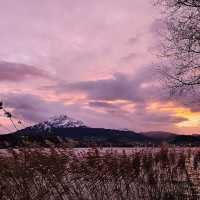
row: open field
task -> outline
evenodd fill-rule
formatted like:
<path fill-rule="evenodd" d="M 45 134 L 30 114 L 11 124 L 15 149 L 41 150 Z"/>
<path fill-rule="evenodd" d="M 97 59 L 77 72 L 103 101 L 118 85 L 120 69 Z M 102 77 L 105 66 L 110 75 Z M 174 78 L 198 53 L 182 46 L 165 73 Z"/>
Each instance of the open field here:
<path fill-rule="evenodd" d="M 1 150 L 0 159 L 0 196 L 2 200 L 69 200 L 105 200 L 109 199 L 114 200 L 162 200 L 191 199 L 193 200 L 200 199 L 200 187 L 200 149 L 196 148 L 182 148 L 178 149 L 162 147 L 157 149 L 149 148 L 136 148 L 132 149 L 126 148 L 118 149 L 75 149 L 59 148 L 43 149 L 39 148 L 31 149 L 17 149 Z"/>

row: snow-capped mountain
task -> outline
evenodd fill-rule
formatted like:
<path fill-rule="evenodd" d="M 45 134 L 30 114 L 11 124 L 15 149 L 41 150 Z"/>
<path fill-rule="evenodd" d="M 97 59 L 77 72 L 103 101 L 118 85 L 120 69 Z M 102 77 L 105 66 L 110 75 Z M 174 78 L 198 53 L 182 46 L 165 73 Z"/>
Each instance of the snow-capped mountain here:
<path fill-rule="evenodd" d="M 74 118 L 69 117 L 66 115 L 61 115 L 57 117 L 53 117 L 46 121 L 40 123 L 33 126 L 32 128 L 37 128 L 41 130 L 41 129 L 45 130 L 49 130 L 53 128 L 75 128 L 82 127 L 82 128 L 86 127 L 82 121 L 73 119 Z"/>
<path fill-rule="evenodd" d="M 149 139 L 147 137 L 136 133 L 132 131 L 117 130 L 113 129 L 97 128 L 92 128 L 84 125 L 83 121 L 76 120 L 65 115 L 60 116 L 51 118 L 48 120 L 26 128 L 17 131 L 13 133 L 8 134 L 4 136 L 0 136 L 0 148 L 4 148 L 5 144 L 9 143 L 10 147 L 23 146 L 24 139 L 29 142 L 35 144 L 47 147 L 48 145 L 47 140 L 50 141 L 56 145 L 61 145 L 60 139 L 63 141 L 69 141 L 76 144 L 77 147 L 86 147 L 91 144 L 95 144 L 103 146 L 127 146 L 133 145 L 138 142 L 145 142 Z"/>
<path fill-rule="evenodd" d="M 75 147 L 87 147 L 94 144 L 98 146 L 133 147 L 138 144 L 140 145 L 153 144 L 157 145 L 163 142 L 167 142 L 171 144 L 183 144 L 192 143 L 195 145 L 200 146 L 200 136 L 187 136 L 177 135 L 169 133 L 154 132 L 144 133 L 139 133 L 125 129 L 121 130 L 113 129 L 97 128 L 93 128 L 85 126 L 83 122 L 69 117 L 65 115 L 60 116 L 51 118 L 44 122 L 39 123 L 33 126 L 28 127 L 9 134 L 4 135 L 0 135 L 0 148 L 7 148 L 8 146 L 13 148 L 22 147 L 31 144 L 46 147 L 49 145 L 48 141 L 56 146 L 61 146 L 63 141 L 75 145 Z"/>

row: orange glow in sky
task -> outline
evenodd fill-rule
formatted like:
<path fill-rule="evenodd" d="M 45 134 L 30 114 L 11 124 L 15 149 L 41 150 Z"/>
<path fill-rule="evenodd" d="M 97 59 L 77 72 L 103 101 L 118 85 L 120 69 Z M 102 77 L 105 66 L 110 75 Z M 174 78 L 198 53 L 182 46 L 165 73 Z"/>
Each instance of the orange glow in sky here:
<path fill-rule="evenodd" d="M 190 110 L 192 109 L 185 107 L 183 107 L 175 105 L 176 104 L 172 102 L 164 103 L 166 104 L 162 104 L 159 102 L 154 102 L 150 104 L 148 108 L 149 110 L 156 111 L 171 113 L 172 116 L 181 117 L 185 118 L 186 120 L 175 124 L 176 127 L 181 128 L 195 128 L 200 127 L 200 112 L 194 112 Z"/>

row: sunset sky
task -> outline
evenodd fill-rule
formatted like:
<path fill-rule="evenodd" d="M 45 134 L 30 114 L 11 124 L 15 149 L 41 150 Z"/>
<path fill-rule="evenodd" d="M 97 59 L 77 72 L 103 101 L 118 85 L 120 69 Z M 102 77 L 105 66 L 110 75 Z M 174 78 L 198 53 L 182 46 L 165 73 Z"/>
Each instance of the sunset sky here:
<path fill-rule="evenodd" d="M 171 131 L 179 133 L 199 133 L 200 123 L 200 107 L 194 103 L 184 101 L 183 97 L 177 98 L 169 97 L 168 91 L 163 87 L 160 76 L 156 69 L 161 63 L 160 58 L 156 56 L 158 52 L 159 40 L 158 32 L 162 27 L 161 16 L 158 8 L 153 6 L 152 0 L 63 0 L 5 0 L 0 0 L 0 74 L 0 97 L 7 109 L 13 113 L 15 117 L 23 120 L 27 125 L 36 123 L 61 114 L 65 114 L 83 121 L 86 125 L 94 127 L 117 128 L 126 128 L 136 131 L 150 131 L 154 130 Z M 2 115 L 0 121 L 0 133 L 5 133 L 14 128 Z"/>

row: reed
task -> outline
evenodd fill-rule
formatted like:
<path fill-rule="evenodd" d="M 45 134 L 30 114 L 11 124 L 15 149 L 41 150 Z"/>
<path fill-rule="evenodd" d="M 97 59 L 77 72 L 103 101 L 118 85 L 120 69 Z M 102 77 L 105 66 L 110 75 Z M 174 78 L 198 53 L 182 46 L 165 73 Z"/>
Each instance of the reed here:
<path fill-rule="evenodd" d="M 0 156 L 0 200 L 94 200 L 150 200 L 181 200 L 188 199 L 195 200 L 200 199 L 198 195 L 199 191 L 198 185 L 200 182 L 197 177 L 200 177 L 200 151 L 186 150 L 182 151 L 178 151 L 172 148 L 162 147 L 158 150 L 144 148 L 138 152 L 126 153 L 125 151 L 121 154 L 114 151 L 105 152 L 103 153 L 96 148 L 91 149 L 86 152 L 75 153 L 72 149 L 64 148 L 52 148 L 47 149 L 38 148 L 8 149 L 6 154 Z"/>

